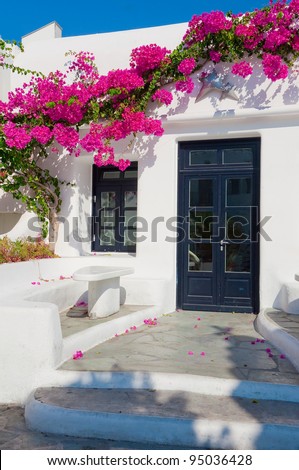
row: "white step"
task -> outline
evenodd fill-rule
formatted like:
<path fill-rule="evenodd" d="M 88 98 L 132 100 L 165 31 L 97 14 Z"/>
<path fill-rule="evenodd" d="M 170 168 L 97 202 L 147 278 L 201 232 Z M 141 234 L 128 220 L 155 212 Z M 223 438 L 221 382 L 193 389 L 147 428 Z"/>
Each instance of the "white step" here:
<path fill-rule="evenodd" d="M 53 387 L 37 389 L 28 402 L 25 409 L 26 424 L 30 429 L 42 432 L 78 437 L 95 438 L 187 447 L 201 447 L 207 449 L 232 449 L 236 450 L 275 449 L 299 449 L 299 426 L 298 403 L 223 396 L 211 396 L 179 391 L 170 391 L 119 389 L 86 389 Z"/>

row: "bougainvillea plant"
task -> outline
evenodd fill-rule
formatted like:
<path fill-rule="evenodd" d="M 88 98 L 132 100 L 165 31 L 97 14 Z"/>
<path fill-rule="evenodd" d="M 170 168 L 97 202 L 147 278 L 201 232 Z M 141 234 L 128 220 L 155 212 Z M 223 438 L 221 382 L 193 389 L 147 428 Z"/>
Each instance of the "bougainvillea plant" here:
<path fill-rule="evenodd" d="M 147 135 L 161 136 L 163 132 L 161 121 L 150 117 L 146 113 L 149 103 L 153 102 L 170 105 L 174 94 L 163 88 L 166 84 L 175 83 L 175 93 L 192 93 L 197 72 L 209 61 L 216 63 L 232 63 L 231 73 L 245 78 L 254 72 L 250 61 L 252 57 L 260 59 L 263 72 L 268 79 L 274 81 L 286 78 L 291 67 L 299 56 L 299 0 L 286 1 L 282 0 L 261 9 L 237 15 L 215 11 L 193 16 L 179 45 L 172 51 L 155 44 L 145 45 L 133 49 L 127 69 L 110 71 L 107 75 L 101 75 L 95 64 L 95 57 L 89 52 L 72 53 L 72 61 L 65 73 L 58 71 L 45 76 L 33 75 L 30 82 L 9 93 L 7 102 L 0 102 L 0 181 L 1 187 L 23 201 L 29 210 L 36 212 L 45 225 L 48 220 L 53 225 L 61 204 L 60 193 L 61 182 L 42 166 L 44 161 L 50 154 L 65 152 L 78 157 L 81 152 L 93 153 L 96 166 L 113 165 L 124 171 L 131 162 L 123 159 L 116 160 L 112 143 L 141 132 Z M 83 125 L 89 129 L 83 134 L 79 132 Z M 6 64 L 4 56 L 0 65 Z"/>

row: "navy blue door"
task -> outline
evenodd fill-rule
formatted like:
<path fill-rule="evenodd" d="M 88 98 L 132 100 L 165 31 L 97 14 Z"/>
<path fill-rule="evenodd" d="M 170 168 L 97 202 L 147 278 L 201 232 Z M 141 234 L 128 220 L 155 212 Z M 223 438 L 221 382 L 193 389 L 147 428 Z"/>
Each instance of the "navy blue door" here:
<path fill-rule="evenodd" d="M 259 174 L 259 151 L 260 143 L 258 139 L 240 139 L 234 140 L 180 143 L 179 166 L 178 209 L 181 228 L 177 254 L 178 308 L 194 310 L 250 312 L 258 312 L 259 262 L 258 234 Z"/>

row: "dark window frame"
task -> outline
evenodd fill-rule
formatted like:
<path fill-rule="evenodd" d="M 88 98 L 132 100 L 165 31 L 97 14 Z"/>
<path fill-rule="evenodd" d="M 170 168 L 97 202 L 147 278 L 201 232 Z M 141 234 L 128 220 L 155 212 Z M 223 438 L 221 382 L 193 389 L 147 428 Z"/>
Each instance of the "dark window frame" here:
<path fill-rule="evenodd" d="M 125 174 L 131 171 L 138 171 L 138 166 L 137 162 L 132 162 L 128 169 L 122 172 L 118 168 L 111 166 L 98 167 L 93 164 L 92 175 L 92 212 L 93 222 L 92 227 L 93 231 L 92 236 L 92 251 L 97 252 L 109 252 L 136 253 L 136 245 L 124 245 L 124 235 L 125 229 L 130 230 L 134 229 L 133 225 L 125 228 L 124 223 L 125 208 L 124 203 L 124 194 L 128 191 L 137 191 L 138 181 L 137 177 L 129 178 L 125 178 Z M 100 231 L 103 226 L 101 220 L 100 196 L 101 192 L 115 192 L 116 196 L 115 225 L 115 245 L 100 245 Z M 105 172 L 111 172 L 115 173 L 119 172 L 119 178 L 104 179 Z M 127 206 L 126 210 L 131 210 Z"/>

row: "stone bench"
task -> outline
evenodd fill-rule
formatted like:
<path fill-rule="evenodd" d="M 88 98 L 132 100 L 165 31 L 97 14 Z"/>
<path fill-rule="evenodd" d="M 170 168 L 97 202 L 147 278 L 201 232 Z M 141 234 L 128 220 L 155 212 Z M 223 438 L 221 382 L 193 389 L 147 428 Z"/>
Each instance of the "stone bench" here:
<path fill-rule="evenodd" d="M 96 266 L 87 266 L 76 271 L 73 275 L 73 280 L 78 281 L 88 281 L 88 311 L 89 317 L 93 319 L 106 317 L 119 311 L 120 307 L 120 276 L 131 274 L 134 272 L 134 268 L 118 267 Z"/>

